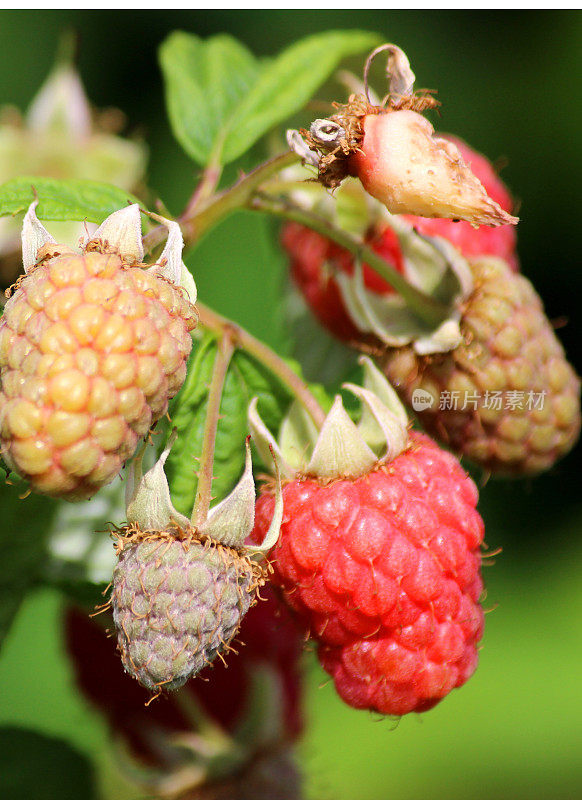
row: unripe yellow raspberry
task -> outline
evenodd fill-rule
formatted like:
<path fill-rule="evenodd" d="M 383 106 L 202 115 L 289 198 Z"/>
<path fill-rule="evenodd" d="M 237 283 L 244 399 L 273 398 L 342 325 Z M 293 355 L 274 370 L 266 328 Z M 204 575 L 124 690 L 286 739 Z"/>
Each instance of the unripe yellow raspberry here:
<path fill-rule="evenodd" d="M 105 241 L 93 240 L 81 254 L 47 241 L 38 251 L 36 263 L 20 281 L 14 295 L 8 300 L 0 324 L 0 437 L 3 457 L 9 467 L 28 480 L 34 490 L 70 500 L 89 498 L 102 486 L 113 480 L 153 423 L 166 413 L 169 401 L 179 390 L 186 375 L 186 362 L 191 349 L 190 331 L 195 327 L 195 310 L 184 291 L 146 264 L 131 263 Z"/>
<path fill-rule="evenodd" d="M 493 473 L 516 475 L 534 475 L 548 469 L 572 448 L 580 433 L 580 379 L 566 359 L 563 348 L 543 310 L 542 302 L 530 282 L 524 276 L 514 273 L 503 259 L 484 257 L 470 263 L 475 287 L 465 304 L 461 321 L 462 343 L 451 352 L 419 356 L 411 346 L 388 349 L 382 359 L 384 372 L 406 402 L 414 407 L 425 430 L 463 456 Z M 416 405 L 419 396 L 429 400 L 421 408 Z"/>

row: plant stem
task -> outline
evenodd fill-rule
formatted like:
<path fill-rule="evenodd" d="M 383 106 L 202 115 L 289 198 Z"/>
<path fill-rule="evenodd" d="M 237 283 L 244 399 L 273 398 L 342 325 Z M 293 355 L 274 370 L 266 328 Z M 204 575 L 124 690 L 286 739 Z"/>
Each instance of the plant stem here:
<path fill-rule="evenodd" d="M 291 150 L 261 164 L 248 174 L 243 176 L 231 187 L 217 194 L 212 194 L 220 177 L 220 167 L 211 165 L 207 167 L 201 182 L 179 219 L 186 246 L 193 246 L 203 234 L 236 209 L 247 209 L 269 214 L 276 217 L 297 222 L 316 231 L 350 252 L 367 264 L 397 292 L 416 315 L 431 327 L 438 327 L 450 314 L 450 307 L 416 288 L 388 262 L 356 237 L 313 212 L 300 207 L 287 198 L 261 193 L 260 189 L 267 181 L 286 167 L 298 161 L 299 157 Z M 149 253 L 163 240 L 165 233 L 163 226 L 159 226 L 144 237 L 144 249 Z"/>
<path fill-rule="evenodd" d="M 437 326 L 449 316 L 450 308 L 412 286 L 395 268 L 368 246 L 349 233 L 337 227 L 329 221 L 313 212 L 296 205 L 287 199 L 264 194 L 255 193 L 247 204 L 249 208 L 302 224 L 312 229 L 346 249 L 367 264 L 395 290 L 400 294 L 414 313 L 431 326 Z"/>
<path fill-rule="evenodd" d="M 199 206 L 201 206 L 212 197 L 218 185 L 222 173 L 222 169 L 219 163 L 209 163 L 204 170 L 200 181 L 196 189 L 190 199 L 182 215 L 182 219 L 190 219 L 194 217 Z"/>
<path fill-rule="evenodd" d="M 230 361 L 235 349 L 235 345 L 228 326 L 224 326 L 221 332 L 221 336 L 213 368 L 208 398 L 208 408 L 206 416 L 202 447 L 199 463 L 197 492 L 191 519 L 192 526 L 197 529 L 206 521 L 210 507 L 212 486 L 215 444 L 218 424 L 220 416 L 220 406 L 224 384 Z"/>
<path fill-rule="evenodd" d="M 318 429 L 322 427 L 325 417 L 325 413 L 305 383 L 284 360 L 266 345 L 242 328 L 201 303 L 197 303 L 200 325 L 219 334 L 223 334 L 226 330 L 231 343 L 250 354 L 265 366 L 285 384 L 311 417 Z"/>
<path fill-rule="evenodd" d="M 291 150 L 261 164 L 249 173 L 241 176 L 233 186 L 217 194 L 212 195 L 220 177 L 221 172 L 219 167 L 210 165 L 205 169 L 201 180 L 181 215 L 177 218 L 183 233 L 186 247 L 192 247 L 207 230 L 214 226 L 234 210 L 244 208 L 252 194 L 260 185 L 283 169 L 298 161 L 299 157 Z M 164 239 L 168 231 L 163 225 L 159 225 L 142 238 L 145 253 L 151 253 Z"/>
<path fill-rule="evenodd" d="M 286 167 L 298 161 L 299 157 L 294 152 L 290 151 L 263 163 L 246 175 L 242 176 L 232 187 L 214 196 L 208 204 L 200 209 L 196 208 L 194 214 L 190 213 L 192 209 L 190 203 L 178 220 L 183 230 L 184 238 L 188 245 L 192 245 L 208 230 L 234 210 L 244 208 L 252 195 L 261 184 Z"/>

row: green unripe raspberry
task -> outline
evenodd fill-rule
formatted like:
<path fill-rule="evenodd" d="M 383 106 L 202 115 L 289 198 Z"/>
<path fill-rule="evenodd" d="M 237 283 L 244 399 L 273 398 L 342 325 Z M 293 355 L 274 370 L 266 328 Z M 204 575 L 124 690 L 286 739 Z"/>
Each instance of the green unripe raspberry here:
<path fill-rule="evenodd" d="M 236 550 L 208 539 L 196 538 L 194 534 L 175 530 L 158 532 L 138 532 L 119 539 L 120 557 L 113 576 L 112 604 L 114 620 L 118 634 L 118 645 L 125 669 L 144 686 L 153 691 L 177 689 L 220 654 L 227 651 L 245 614 L 256 601 L 258 587 L 264 583 L 263 569 L 256 563 Z"/>

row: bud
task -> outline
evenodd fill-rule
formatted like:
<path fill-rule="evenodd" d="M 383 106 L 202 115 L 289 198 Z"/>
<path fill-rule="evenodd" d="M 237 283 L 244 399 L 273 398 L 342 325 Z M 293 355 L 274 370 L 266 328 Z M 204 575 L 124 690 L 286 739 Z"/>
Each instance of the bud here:
<path fill-rule="evenodd" d="M 465 162 L 458 147 L 449 140 L 436 137 L 433 126 L 420 114 L 411 110 L 398 110 L 366 115 L 361 121 L 363 136 L 358 148 L 350 157 L 349 171 L 358 177 L 366 191 L 385 205 L 390 213 L 465 220 L 474 225 L 496 226 L 517 223 L 518 219 L 510 215 L 488 196 L 483 186 Z"/>

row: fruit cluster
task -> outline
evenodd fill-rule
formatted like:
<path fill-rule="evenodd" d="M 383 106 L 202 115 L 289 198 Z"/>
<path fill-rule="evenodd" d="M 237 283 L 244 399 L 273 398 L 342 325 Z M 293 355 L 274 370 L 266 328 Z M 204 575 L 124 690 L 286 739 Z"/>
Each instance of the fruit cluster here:
<path fill-rule="evenodd" d="M 381 105 L 370 100 L 365 72 L 365 95 L 355 95 L 328 120 L 315 120 L 308 132 L 288 131 L 288 142 L 336 196 L 332 201 L 319 186 L 301 194 L 282 179 L 276 213 L 289 216 L 280 239 L 290 258 L 291 275 L 314 315 L 337 338 L 362 353 L 363 385 L 343 384 L 362 406 L 350 416 L 339 393 L 327 411 L 287 362 L 210 309 L 195 309 L 196 288 L 183 263 L 181 226 L 151 214 L 169 232 L 158 262 L 146 265 L 138 204 L 113 212 L 78 251 L 57 243 L 36 218 L 36 199 L 25 216 L 22 240 L 24 269 L 0 319 L 0 444 L 5 462 L 37 491 L 66 500 L 88 499 L 125 469 L 126 521 L 113 531 L 118 559 L 108 602 L 101 609 L 114 623 L 122 666 L 141 686 L 125 677 L 102 628 L 73 611 L 66 616 L 67 640 L 80 686 L 121 736 L 143 771 L 141 784 L 162 796 L 233 797 L 298 798 L 300 790 L 288 748 L 300 731 L 298 662 L 302 634 L 311 639 L 341 698 L 352 707 L 393 715 L 427 711 L 468 680 L 476 668 L 484 623 L 481 570 L 484 524 L 477 510 L 478 491 L 457 458 L 466 457 L 491 472 L 530 476 L 550 468 L 576 442 L 580 429 L 580 384 L 530 282 L 519 272 L 512 198 L 488 161 L 455 137 L 439 137 L 421 112 L 436 105 L 430 93 L 413 93 L 414 76 L 401 49 L 386 44 L 389 55 L 390 91 Z M 206 409 L 197 454 L 197 481 L 190 518 L 175 509 L 164 468 L 178 431 L 172 431 L 154 466 L 144 472 L 145 446 L 137 448 L 183 385 L 197 319 L 215 335 L 216 354 L 196 403 Z M 213 505 L 212 486 L 218 426 L 228 414 L 221 402 L 237 346 L 284 384 L 294 398 L 273 434 L 259 415 L 259 396 L 249 400 L 245 469 L 232 491 Z M 205 213 L 212 181 L 207 173 L 186 211 L 184 230 L 195 230 L 197 209 Z M 360 237 L 342 228 L 337 196 L 350 184 Z M 256 499 L 250 444 L 251 436 L 263 464 L 273 466 Z M 232 210 L 245 191 L 216 195 L 212 215 Z M 414 409 L 427 434 L 412 430 L 404 404 Z M 172 698 L 144 711 L 147 692 Z M 238 635 L 245 646 L 238 656 L 231 654 Z M 265 192 L 255 191 L 254 202 L 265 202 Z M 210 682 L 189 680 L 202 673 Z M 313 230 L 296 221 L 312 220 Z M 228 657 L 229 672 L 218 663 Z"/>
<path fill-rule="evenodd" d="M 469 221 L 401 215 L 419 237 L 445 241 L 467 260 L 472 288 L 459 306 L 460 336 L 454 347 L 445 351 L 421 352 L 414 340 L 396 347 L 387 336 L 382 342 L 376 331 L 363 330 L 352 315 L 353 307 L 343 292 L 344 276 L 354 276 L 354 256 L 319 233 L 291 221 L 283 229 L 281 241 L 289 256 L 290 274 L 313 314 L 331 334 L 357 349 L 375 353 L 380 365 L 407 405 L 415 410 L 424 429 L 451 449 L 492 473 L 530 476 L 548 469 L 572 448 L 580 433 L 580 382 L 543 310 L 542 302 L 529 281 L 519 273 L 514 226 L 507 224 L 492 228 L 482 225 L 474 228 Z M 407 260 L 389 217 L 379 218 L 366 233 L 363 241 L 400 273 L 407 273 Z M 488 161 L 459 140 L 451 140 L 488 193 L 508 212 L 512 209 L 512 199 Z M 393 295 L 393 289 L 364 263 L 362 281 L 374 311 L 378 302 Z M 421 405 L 413 401 L 418 390 L 426 401 Z M 385 319 L 391 313 L 386 305 Z"/>
<path fill-rule="evenodd" d="M 281 243 L 288 256 L 291 277 L 301 292 L 311 311 L 327 330 L 342 341 L 358 343 L 362 337 L 343 302 L 340 288 L 335 277 L 338 272 L 353 275 L 354 259 L 349 252 L 315 231 L 297 223 L 291 222 L 282 227 Z M 474 228 L 468 221 L 402 215 L 421 234 L 441 237 L 449 241 L 468 259 L 484 256 L 494 256 L 504 260 L 515 272 L 519 270 L 515 229 L 511 224 L 493 228 L 483 225 Z M 456 138 L 448 137 L 458 148 L 463 157 L 490 196 L 509 213 L 514 205 L 511 196 L 487 159 Z M 365 234 L 364 241 L 401 273 L 405 271 L 403 254 L 396 234 L 386 220 L 378 219 Z M 373 293 L 383 295 L 393 293 L 393 288 L 367 265 L 363 264 L 364 284 Z"/>

